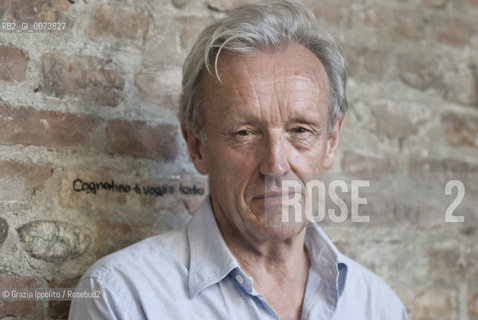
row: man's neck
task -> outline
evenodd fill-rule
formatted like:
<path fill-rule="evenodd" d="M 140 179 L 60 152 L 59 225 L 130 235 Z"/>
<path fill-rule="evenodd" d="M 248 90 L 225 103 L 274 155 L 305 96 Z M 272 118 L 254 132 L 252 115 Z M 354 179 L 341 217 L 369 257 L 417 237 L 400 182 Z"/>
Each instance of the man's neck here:
<path fill-rule="evenodd" d="M 244 237 L 240 238 L 232 236 L 227 236 L 231 233 L 224 233 L 224 239 L 229 249 L 238 261 L 242 268 L 248 273 L 252 275 L 259 273 L 265 273 L 269 275 L 277 275 L 278 279 L 291 272 L 297 272 L 299 266 L 303 266 L 308 264 L 308 256 L 304 246 L 305 232 L 305 227 L 300 233 L 293 238 L 277 241 L 257 241 L 259 240 Z"/>
<path fill-rule="evenodd" d="M 304 246 L 304 237 L 305 229 L 300 235 L 290 243 L 284 244 L 285 243 L 264 244 L 257 246 L 254 252 L 242 250 L 241 246 L 227 245 L 238 261 L 242 269 L 254 279 L 254 287 L 256 291 L 262 295 L 281 319 L 286 319 L 296 320 L 301 318 L 304 298 L 310 265 L 310 260 Z"/>
<path fill-rule="evenodd" d="M 298 265 L 304 265 L 308 263 L 308 257 L 304 246 L 306 230 L 306 224 L 301 227 L 294 226 L 295 230 L 292 234 L 287 231 L 283 232 L 288 236 L 280 237 L 281 232 L 276 236 L 266 238 L 248 230 L 240 231 L 226 215 L 223 210 L 217 202 L 212 199 L 211 204 L 218 227 L 227 246 L 243 268 L 252 272 L 262 270 L 270 274 L 282 274 L 290 270 L 297 270 Z M 292 228 L 287 226 L 283 228 Z"/>
<path fill-rule="evenodd" d="M 310 265 L 310 261 L 305 246 L 306 226 L 294 236 L 286 239 L 274 240 L 257 239 L 250 235 L 241 233 L 224 220 L 224 217 L 216 216 L 217 223 L 227 246 L 245 273 L 254 278 L 254 289 L 260 293 L 277 313 L 281 319 L 300 319 L 302 307 Z"/>

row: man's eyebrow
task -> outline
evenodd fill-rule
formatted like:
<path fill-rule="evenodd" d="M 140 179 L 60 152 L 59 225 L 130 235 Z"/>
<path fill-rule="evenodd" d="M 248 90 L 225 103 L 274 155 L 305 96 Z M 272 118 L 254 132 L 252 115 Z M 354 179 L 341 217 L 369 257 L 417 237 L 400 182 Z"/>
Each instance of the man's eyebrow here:
<path fill-rule="evenodd" d="M 305 107 L 295 111 L 291 116 L 287 118 L 286 123 L 295 123 L 293 122 L 302 123 L 315 123 L 320 124 L 322 117 L 318 111 L 313 110 L 313 108 L 319 108 L 318 106 L 314 106 L 310 108 Z M 244 123 L 255 124 L 262 123 L 261 119 L 254 114 L 246 112 L 243 112 L 240 108 L 234 109 L 232 110 L 225 110 L 221 113 L 221 117 L 223 121 L 234 120 L 240 120 Z"/>
<path fill-rule="evenodd" d="M 316 117 L 311 117 L 307 115 L 303 114 L 300 114 L 296 116 L 290 118 L 287 122 L 291 123 L 294 122 L 308 123 L 317 122 L 321 123 L 320 122 L 322 118 L 321 116 L 317 114 Z"/>

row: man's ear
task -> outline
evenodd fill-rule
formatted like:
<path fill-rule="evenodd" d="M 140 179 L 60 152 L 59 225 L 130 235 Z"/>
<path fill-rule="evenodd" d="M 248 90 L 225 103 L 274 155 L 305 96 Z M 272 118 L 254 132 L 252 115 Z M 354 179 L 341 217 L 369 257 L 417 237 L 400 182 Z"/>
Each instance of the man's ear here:
<path fill-rule="evenodd" d="M 339 139 L 343 123 L 344 117 L 340 117 L 340 118 L 336 120 L 334 125 L 333 127 L 332 134 L 328 139 L 327 144 L 327 148 L 325 157 L 324 161 L 324 165 L 323 165 L 325 169 L 329 169 L 334 165 L 336 158 L 336 154 L 339 142 Z"/>
<path fill-rule="evenodd" d="M 203 154 L 203 143 L 199 135 L 193 130 L 185 127 L 181 124 L 181 131 L 184 138 L 186 142 L 188 148 L 188 152 L 193 163 L 197 171 L 201 174 L 207 174 L 208 172 L 205 158 Z"/>

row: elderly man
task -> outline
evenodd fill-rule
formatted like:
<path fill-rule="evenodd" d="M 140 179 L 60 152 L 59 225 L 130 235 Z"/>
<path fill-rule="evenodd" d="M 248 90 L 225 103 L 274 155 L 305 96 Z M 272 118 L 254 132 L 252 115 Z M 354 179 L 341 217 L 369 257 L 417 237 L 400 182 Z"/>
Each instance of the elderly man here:
<path fill-rule="evenodd" d="M 279 219 L 281 203 L 284 199 L 280 187 L 281 177 L 300 176 L 304 173 L 321 174 L 333 165 L 347 103 L 345 96 L 345 63 L 334 42 L 320 30 L 312 13 L 304 5 L 294 1 L 273 1 L 262 4 L 245 6 L 231 11 L 227 17 L 209 26 L 201 33 L 184 65 L 180 115 L 182 130 L 193 164 L 200 173 L 209 175 L 211 194 L 184 228 L 147 239 L 100 260 L 85 273 L 78 286 L 77 290 L 102 290 L 101 299 L 74 300 L 70 312 L 70 319 L 357 319 L 375 320 L 406 319 L 406 312 L 399 299 L 383 281 L 360 265 L 341 254 L 315 223 L 281 224 Z M 265 218 L 272 216 L 273 221 L 279 222 L 270 227 Z"/>

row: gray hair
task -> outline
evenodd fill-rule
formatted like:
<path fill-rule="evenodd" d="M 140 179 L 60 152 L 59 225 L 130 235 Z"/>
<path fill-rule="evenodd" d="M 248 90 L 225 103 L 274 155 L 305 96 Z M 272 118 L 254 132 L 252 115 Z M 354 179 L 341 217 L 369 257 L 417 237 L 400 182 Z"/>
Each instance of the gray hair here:
<path fill-rule="evenodd" d="M 203 30 L 194 44 L 183 66 L 183 72 L 182 89 L 180 99 L 179 120 L 184 127 L 195 130 L 203 139 L 204 122 L 202 109 L 204 100 L 201 83 L 201 78 L 204 71 L 211 73 L 211 62 L 214 62 L 214 70 L 216 77 L 220 80 L 217 68 L 220 54 L 223 49 L 235 53 L 248 55 L 256 53 L 262 49 L 279 49 L 291 43 L 298 43 L 309 49 L 321 62 L 325 69 L 328 77 L 330 98 L 328 132 L 329 138 L 336 121 L 344 116 L 348 106 L 345 92 L 346 88 L 346 64 L 338 46 L 331 36 L 320 28 L 314 14 L 302 2 L 291 0 L 281 0 L 247 5 L 231 10 L 226 17 L 210 25 Z"/>

